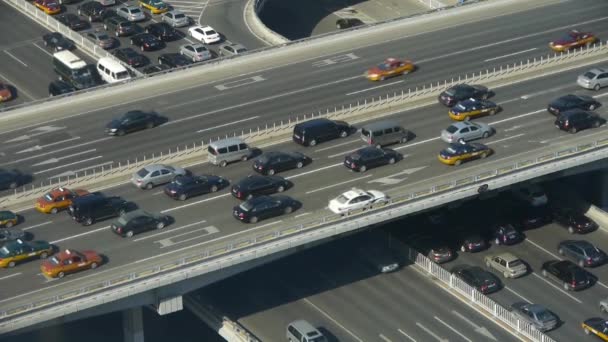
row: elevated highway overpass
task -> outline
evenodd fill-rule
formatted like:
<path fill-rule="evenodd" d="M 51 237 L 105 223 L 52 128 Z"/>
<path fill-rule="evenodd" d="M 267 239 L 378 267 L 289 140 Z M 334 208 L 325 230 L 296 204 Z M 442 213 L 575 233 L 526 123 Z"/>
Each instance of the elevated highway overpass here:
<path fill-rule="evenodd" d="M 192 255 L 202 252 L 202 258 L 215 260 L 224 269 L 215 273 L 219 279 L 231 272 L 224 268 L 254 250 L 251 244 L 268 239 L 266 249 L 245 257 L 256 258 L 270 252 L 270 248 L 288 248 L 333 234 L 475 195 L 481 180 L 493 189 L 590 162 L 599 168 L 604 157 L 605 127 L 572 136 L 556 131 L 552 124 L 552 117 L 543 111 L 548 100 L 567 92 L 582 92 L 571 82 L 583 69 L 573 70 L 498 88 L 494 100 L 506 107 L 502 113 L 483 121 L 495 125 L 498 133 L 487 141 L 497 151 L 493 157 L 452 169 L 438 164 L 434 158 L 443 145 L 437 138 L 438 132 L 449 124 L 445 108 L 435 105 L 396 112 L 394 118 L 416 133 L 415 141 L 396 148 L 405 155 L 404 160 L 392 166 L 371 170 L 365 174 L 351 174 L 340 166 L 342 155 L 362 145 L 357 136 L 307 150 L 286 142 L 263 149 L 301 150 L 314 158 L 313 164 L 303 170 L 284 174 L 296 185 L 286 193 L 303 202 L 304 206 L 292 215 L 246 227 L 230 217 L 230 209 L 236 202 L 226 192 L 178 204 L 165 198 L 158 190 L 143 192 L 125 183 L 105 190 L 109 193 L 123 196 L 150 211 L 161 211 L 173 216 L 176 222 L 165 230 L 138 236 L 131 240 L 121 239 L 109 233 L 106 221 L 86 228 L 74 225 L 65 215 L 43 216 L 26 208 L 21 212 L 26 221 L 22 225 L 38 239 L 46 239 L 63 248 L 84 249 L 93 248 L 108 256 L 108 263 L 98 270 L 80 273 L 58 281 L 48 281 L 40 276 L 36 262 L 20 265 L 1 278 L 0 303 L 5 310 L 0 327 L 3 332 L 23 328 L 30 324 L 77 311 L 80 317 L 95 313 L 83 311 L 105 301 L 107 310 L 145 304 L 158 304 L 159 299 L 171 299 L 213 280 L 210 276 L 192 277 L 215 270 Z M 67 164 L 82 161 L 78 168 L 88 165 L 85 159 L 97 157 L 95 163 L 111 161 L 199 138 L 250 127 L 243 119 L 259 120 L 286 118 L 288 104 L 296 112 L 311 110 L 310 103 L 330 104 L 357 94 L 383 94 L 401 89 L 401 82 L 424 84 L 425 63 L 411 78 L 388 81 L 383 88 L 370 87 L 359 75 L 365 67 L 386 57 L 395 42 L 389 42 L 384 51 L 376 46 L 370 58 L 364 62 L 357 58 L 345 63 L 324 62 L 328 56 L 290 65 L 282 72 L 247 87 L 226 87 L 226 80 L 175 92 L 168 98 L 151 97 L 132 86 L 111 98 L 106 97 L 113 89 L 99 91 L 97 102 L 68 107 L 59 102 L 47 104 L 48 121 L 36 123 L 31 114 L 40 109 L 24 108 L 30 115 L 16 123 L 8 112 L 6 119 L 4 159 L 19 167 L 33 167 L 39 178 L 58 176 L 52 172 L 76 171 L 47 160 L 64 158 Z M 290 228 L 327 215 L 326 201 L 352 186 L 385 189 L 397 201 L 382 215 L 371 214 L 342 220 L 330 217 L 334 224 L 309 232 L 301 231 L 299 241 L 283 245 L 278 241 L 277 228 L 283 235 L 298 233 Z M 127 109 L 154 109 L 167 116 L 173 124 L 119 139 L 107 139 L 102 136 L 103 122 Z M 480 70 L 479 65 L 494 61 L 496 50 L 479 61 L 481 50 L 476 43 L 470 46 L 476 54 L 458 54 L 463 64 L 438 63 L 437 68 L 447 68 L 433 77 L 459 75 L 463 67 Z M 337 73 L 357 75 L 339 82 L 316 83 L 310 76 L 314 61 L 324 63 Z M 536 169 L 529 168 L 499 178 L 493 171 L 510 167 L 517 161 L 538 161 L 538 157 L 549 158 Z M 249 166 L 240 163 L 221 170 L 223 176 L 235 182 L 250 172 Z M 76 140 L 76 148 L 68 152 L 44 147 L 68 139 Z M 536 32 L 546 31 L 543 46 L 549 37 L 562 31 L 546 22 Z M 199 163 L 190 167 L 194 173 L 219 173 L 218 169 Z M 587 25 L 605 20 L 590 11 L 586 19 Z M 193 280 L 159 290 L 148 291 L 186 278 Z M 63 127 L 45 135 L 36 127 Z M 543 54 L 535 49 L 521 54 L 518 58 Z M 332 72 L 314 72 L 315 77 L 329 77 Z M 268 95 L 282 88 L 288 91 L 282 96 Z M 548 157 L 551 152 L 566 153 L 557 159 Z M 223 84 L 228 93 L 212 94 Z M 467 26 L 473 36 L 478 29 L 478 24 Z M 194 98 L 192 94 L 206 94 L 204 102 Z M 50 310 L 48 305 L 58 301 L 65 303 Z M 106 103 L 121 103 L 128 102 L 100 109 Z M 82 291 L 83 286 L 97 294 L 91 295 Z M 113 301 L 127 297 L 132 298 L 119 304 Z M 186 271 L 185 262 L 197 264 Z M 148 276 L 147 280 L 134 279 L 135 275 Z M 540 42 L 520 47 L 529 50 Z M 445 191 L 448 184 L 459 191 Z M 286 87 L 301 82 L 299 89 Z M 225 254 L 227 243 L 234 251 Z M 100 291 L 109 286 L 118 291 Z M 439 195 L 426 193 L 430 187 Z M 572 150 L 571 146 L 581 146 L 581 151 Z M 89 157 L 83 152 L 95 148 Z M 158 87 L 160 80 L 149 79 Z M 503 57 L 505 63 L 516 57 Z M 170 107 L 181 102 L 190 105 Z M 577 21 L 570 16 L 560 19 Z M 605 92 L 594 94 L 601 99 Z M 301 70 L 294 74 L 285 70 Z M 180 75 L 173 73 L 167 80 Z"/>

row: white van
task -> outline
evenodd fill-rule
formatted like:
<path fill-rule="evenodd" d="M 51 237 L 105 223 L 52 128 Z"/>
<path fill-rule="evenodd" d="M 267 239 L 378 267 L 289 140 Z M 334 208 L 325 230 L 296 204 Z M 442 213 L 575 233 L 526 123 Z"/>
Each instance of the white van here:
<path fill-rule="evenodd" d="M 113 83 L 122 81 L 130 79 L 131 77 L 128 70 L 122 65 L 118 62 L 111 58 L 107 57 L 103 57 L 98 60 L 97 67 L 98 72 L 103 80 L 108 83 Z"/>

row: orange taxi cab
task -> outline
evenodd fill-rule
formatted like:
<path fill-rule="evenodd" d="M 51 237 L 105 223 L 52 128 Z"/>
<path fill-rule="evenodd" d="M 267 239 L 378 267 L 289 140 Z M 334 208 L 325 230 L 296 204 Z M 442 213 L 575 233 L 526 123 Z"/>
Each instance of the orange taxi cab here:
<path fill-rule="evenodd" d="M 47 213 L 56 214 L 60 210 L 66 209 L 71 205 L 74 198 L 87 195 L 90 193 L 86 190 L 82 189 L 71 190 L 63 187 L 59 187 L 51 190 L 43 196 L 37 199 L 35 205 L 35 209 L 43 213 Z"/>

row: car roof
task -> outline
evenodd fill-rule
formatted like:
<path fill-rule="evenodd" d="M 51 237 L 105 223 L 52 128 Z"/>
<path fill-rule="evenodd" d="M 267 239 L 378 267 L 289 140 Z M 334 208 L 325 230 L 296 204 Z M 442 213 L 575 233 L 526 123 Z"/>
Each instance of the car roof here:
<path fill-rule="evenodd" d="M 496 255 L 496 257 L 499 257 L 504 260 L 508 262 L 518 260 L 520 259 L 513 254 L 509 252 L 504 252 L 506 253 L 501 253 Z"/>
<path fill-rule="evenodd" d="M 151 172 L 164 169 L 170 169 L 174 167 L 169 167 L 168 165 L 162 164 L 151 164 L 143 167 L 145 169 L 150 172 Z"/>
<path fill-rule="evenodd" d="M 127 222 L 136 217 L 143 216 L 150 216 L 148 217 L 155 216 L 150 213 L 144 210 L 141 209 L 137 209 L 126 213 L 123 215 L 122 216 Z"/>
<path fill-rule="evenodd" d="M 400 127 L 400 124 L 395 121 L 391 120 L 383 120 L 376 122 L 372 123 L 362 126 L 362 129 L 364 129 L 372 131 L 380 129 L 391 128 L 396 127 Z"/>
<path fill-rule="evenodd" d="M 473 126 L 477 126 L 473 123 L 468 121 L 458 121 L 460 122 L 455 122 L 450 125 L 453 126 L 457 128 L 459 130 L 463 128 Z"/>
<path fill-rule="evenodd" d="M 221 139 L 210 143 L 209 146 L 213 148 L 221 148 L 233 145 L 237 145 L 243 143 L 245 143 L 243 139 L 236 137 L 232 137 L 234 138 Z"/>
<path fill-rule="evenodd" d="M 368 195 L 368 192 L 358 188 L 352 188 L 352 189 L 345 192 L 341 195 L 343 196 L 350 200 L 351 199 L 360 196 L 364 195 Z"/>

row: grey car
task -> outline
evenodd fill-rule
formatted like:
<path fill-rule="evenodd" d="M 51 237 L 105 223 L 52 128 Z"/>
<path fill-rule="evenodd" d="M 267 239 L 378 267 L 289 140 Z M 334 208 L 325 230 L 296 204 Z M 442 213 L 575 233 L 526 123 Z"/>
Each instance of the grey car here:
<path fill-rule="evenodd" d="M 211 52 L 209 50 L 204 44 L 198 43 L 194 43 L 192 44 L 188 44 L 180 46 L 180 51 L 179 49 L 180 54 L 192 60 L 192 62 L 198 62 L 208 60 L 212 58 Z"/>
<path fill-rule="evenodd" d="M 122 6 L 118 8 L 117 8 L 116 12 L 118 16 L 122 17 L 132 22 L 142 21 L 146 19 L 145 13 L 139 8 L 135 6 Z"/>
<path fill-rule="evenodd" d="M 534 304 L 523 302 L 517 302 L 511 305 L 513 314 L 519 319 L 529 323 L 537 330 L 544 332 L 554 329 L 559 322 L 558 317 L 545 307 L 539 304 Z"/>
<path fill-rule="evenodd" d="M 182 168 L 161 164 L 153 164 L 144 167 L 132 175 L 131 182 L 136 186 L 142 189 L 150 189 L 157 185 L 168 183 L 172 181 L 177 177 L 188 174 L 186 170 Z"/>
<path fill-rule="evenodd" d="M 494 129 L 490 126 L 481 122 L 462 121 L 453 123 L 441 132 L 441 139 L 447 143 L 464 142 L 482 138 L 486 138 L 494 133 Z"/>
<path fill-rule="evenodd" d="M 598 91 L 600 88 L 608 86 L 608 68 L 595 68 L 588 71 L 581 75 L 577 79 L 577 84 L 584 88 L 588 89 L 592 89 Z"/>
<path fill-rule="evenodd" d="M 566 240 L 559 243 L 558 248 L 558 253 L 569 258 L 575 262 L 581 267 L 589 267 L 601 265 L 606 261 L 606 253 L 596 247 L 591 243 L 585 240 Z"/>
<path fill-rule="evenodd" d="M 190 23 L 190 18 L 183 13 L 181 12 L 176 10 L 172 10 L 172 11 L 165 12 L 162 16 L 162 21 L 167 23 L 173 27 L 181 27 L 188 26 Z"/>
<path fill-rule="evenodd" d="M 247 50 L 243 45 L 236 43 L 226 43 L 219 46 L 219 54 L 222 56 L 229 56 L 242 54 L 246 52 L 247 52 Z"/>
<path fill-rule="evenodd" d="M 103 32 L 89 32 L 88 34 L 87 32 L 87 37 L 92 40 L 95 44 L 103 48 L 104 49 L 108 49 L 112 48 L 116 44 L 116 40 L 112 37 L 110 37 L 107 33 Z"/>

